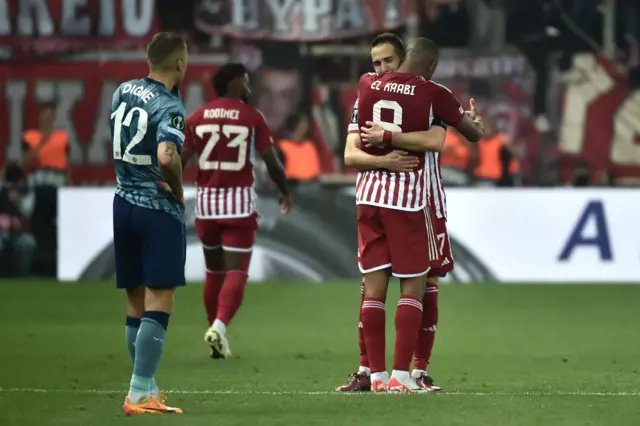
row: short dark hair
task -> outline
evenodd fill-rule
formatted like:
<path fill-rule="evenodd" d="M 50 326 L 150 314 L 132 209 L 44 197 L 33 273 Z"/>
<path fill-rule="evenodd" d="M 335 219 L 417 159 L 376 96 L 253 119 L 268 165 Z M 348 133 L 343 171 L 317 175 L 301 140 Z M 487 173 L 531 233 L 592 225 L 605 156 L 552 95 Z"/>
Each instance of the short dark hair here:
<path fill-rule="evenodd" d="M 421 59 L 422 59 L 431 63 L 437 63 L 439 59 L 439 50 L 436 43 L 432 40 L 427 38 L 417 38 L 412 44 L 409 49 L 411 53 L 419 55 Z"/>
<path fill-rule="evenodd" d="M 384 44 L 390 44 L 393 46 L 396 53 L 400 59 L 404 59 L 406 51 L 405 46 L 403 41 L 400 37 L 395 34 L 388 32 L 377 35 L 372 41 L 371 44 L 371 48 Z"/>
<path fill-rule="evenodd" d="M 218 69 L 213 78 L 212 82 L 212 86 L 217 96 L 225 96 L 227 93 L 229 84 L 235 79 L 244 76 L 247 72 L 246 67 L 240 63 L 226 63 Z"/>
<path fill-rule="evenodd" d="M 171 32 L 159 32 L 153 36 L 150 42 L 148 43 L 146 53 L 147 60 L 151 68 L 162 68 L 168 65 L 166 63 L 173 55 L 186 49 L 186 42 L 183 36 L 177 33 Z"/>

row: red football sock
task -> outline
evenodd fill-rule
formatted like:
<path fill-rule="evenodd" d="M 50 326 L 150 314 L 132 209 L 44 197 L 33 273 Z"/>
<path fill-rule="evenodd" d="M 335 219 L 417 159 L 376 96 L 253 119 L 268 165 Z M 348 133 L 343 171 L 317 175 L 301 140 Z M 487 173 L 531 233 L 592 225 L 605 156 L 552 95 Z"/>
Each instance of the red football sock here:
<path fill-rule="evenodd" d="M 365 338 L 362 320 L 362 306 L 364 302 L 364 279 L 361 286 L 361 303 L 359 313 L 358 336 L 359 340 L 360 360 L 360 367 L 369 367 L 369 361 L 367 355 L 366 347 Z"/>
<path fill-rule="evenodd" d="M 218 308 L 218 297 L 225 278 L 225 273 L 221 271 L 212 271 L 206 270 L 206 278 L 203 290 L 203 297 L 209 326 L 211 326 L 216 317 Z"/>
<path fill-rule="evenodd" d="M 414 369 L 426 371 L 428 366 L 433 349 L 438 318 L 438 287 L 434 285 L 428 285 L 423 298 L 423 310 L 422 323 L 418 338 L 414 360 Z"/>
<path fill-rule="evenodd" d="M 372 298 L 365 297 L 362 305 L 361 314 L 364 337 L 366 345 L 366 352 L 372 373 L 386 372 L 385 347 L 385 306 L 384 299 Z"/>
<path fill-rule="evenodd" d="M 223 286 L 219 296 L 218 313 L 216 319 L 222 321 L 226 326 L 230 323 L 241 305 L 243 299 L 245 286 L 249 275 L 243 271 L 228 271 L 226 274 Z"/>
<path fill-rule="evenodd" d="M 421 326 L 422 306 L 421 300 L 412 297 L 402 296 L 397 306 L 395 321 L 396 335 L 394 359 L 393 370 L 405 371 L 409 371 L 411 361 L 416 345 L 419 330 Z"/>

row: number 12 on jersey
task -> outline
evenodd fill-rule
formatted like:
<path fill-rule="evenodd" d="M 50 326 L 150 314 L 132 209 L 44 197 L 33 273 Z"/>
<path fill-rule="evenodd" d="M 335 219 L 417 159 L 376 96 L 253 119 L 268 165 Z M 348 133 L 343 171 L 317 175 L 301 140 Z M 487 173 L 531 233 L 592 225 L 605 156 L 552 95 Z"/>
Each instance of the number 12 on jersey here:
<path fill-rule="evenodd" d="M 199 158 L 199 169 L 205 170 L 241 171 L 246 164 L 247 160 L 248 141 L 250 133 L 250 129 L 246 126 L 225 124 L 226 125 L 210 124 L 195 126 L 195 132 L 199 138 L 204 139 L 205 133 L 210 135 Z M 237 159 L 234 161 L 227 161 L 209 160 L 211 154 L 222 136 L 227 139 L 226 148 L 237 148 Z"/>
<path fill-rule="evenodd" d="M 126 102 L 122 102 L 118 107 L 111 115 L 111 119 L 114 120 L 112 147 L 113 147 L 113 158 L 137 165 L 152 165 L 152 157 L 149 155 L 141 155 L 131 154 L 131 150 L 143 140 L 146 134 L 148 125 L 148 114 L 144 109 L 137 107 L 132 108 L 125 116 L 127 106 Z M 138 120 L 135 134 L 124 149 L 124 153 L 122 152 L 121 137 L 122 127 L 130 127 L 133 119 L 134 113 L 138 113 Z"/>

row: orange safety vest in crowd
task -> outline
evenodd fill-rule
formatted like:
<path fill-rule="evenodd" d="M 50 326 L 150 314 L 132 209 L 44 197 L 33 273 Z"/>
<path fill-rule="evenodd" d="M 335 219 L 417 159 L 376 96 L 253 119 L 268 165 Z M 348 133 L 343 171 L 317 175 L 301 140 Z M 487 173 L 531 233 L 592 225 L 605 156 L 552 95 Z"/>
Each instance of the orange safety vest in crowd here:
<path fill-rule="evenodd" d="M 457 132 L 450 130 L 446 134 L 443 150 L 440 157 L 441 166 L 455 168 L 465 170 L 469 165 L 470 154 L 468 145 L 463 141 L 461 137 Z"/>
<path fill-rule="evenodd" d="M 483 139 L 478 143 L 478 151 L 479 163 L 475 170 L 475 174 L 478 179 L 485 179 L 498 181 L 502 176 L 502 168 L 500 156 L 500 151 L 505 139 L 508 136 L 503 131 L 491 137 Z"/>
<path fill-rule="evenodd" d="M 511 161 L 509 167 L 509 173 L 512 175 L 514 175 L 520 172 L 520 163 L 519 159 L 514 157 Z"/>
<path fill-rule="evenodd" d="M 308 140 L 298 143 L 286 139 L 279 142 L 279 146 L 285 158 L 285 171 L 288 179 L 306 181 L 314 179 L 318 177 L 320 173 L 320 162 L 318 153 L 316 148 L 312 141 Z"/>
<path fill-rule="evenodd" d="M 42 133 L 34 129 L 23 132 L 23 141 L 29 146 L 30 150 L 34 150 L 42 143 L 43 145 L 36 158 L 36 168 L 49 168 L 59 170 L 66 170 L 68 163 L 68 132 L 61 130 L 53 130 L 48 140 L 42 142 Z"/>

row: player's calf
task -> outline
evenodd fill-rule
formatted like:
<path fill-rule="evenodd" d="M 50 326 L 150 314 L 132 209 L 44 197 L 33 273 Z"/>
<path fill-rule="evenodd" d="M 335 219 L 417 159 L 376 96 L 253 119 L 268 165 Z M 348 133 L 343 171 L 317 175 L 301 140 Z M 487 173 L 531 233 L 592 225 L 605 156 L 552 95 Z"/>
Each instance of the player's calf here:
<path fill-rule="evenodd" d="M 147 288 L 145 299 L 145 311 L 142 316 L 135 343 L 135 355 L 133 373 L 131 380 L 128 401 L 133 404 L 143 401 L 152 396 L 155 387 L 154 378 L 162 355 L 173 302 L 174 288 L 164 289 Z"/>
<path fill-rule="evenodd" d="M 238 312 L 244 297 L 244 292 L 248 277 L 248 269 L 251 257 L 251 248 L 245 249 L 229 249 L 225 246 L 223 253 L 224 264 L 226 269 L 224 283 L 220 292 L 217 313 L 216 317 L 211 326 L 207 331 L 205 335 L 205 339 L 210 346 L 211 350 L 210 354 L 213 359 L 223 359 L 229 357 L 231 353 L 226 335 L 227 327 Z"/>
<path fill-rule="evenodd" d="M 428 278 L 423 299 L 423 312 L 420 332 L 419 330 L 418 340 L 414 356 L 414 369 L 411 375 L 417 380 L 419 384 L 424 384 L 426 388 L 436 391 L 442 390 L 433 384 L 433 379 L 427 375 L 427 371 L 435 339 L 438 319 L 438 289 L 437 278 Z"/>
<path fill-rule="evenodd" d="M 398 304 L 395 321 L 396 336 L 393 371 L 389 385 L 390 390 L 405 392 L 414 391 L 419 388 L 411 378 L 409 371 L 412 357 L 415 349 L 421 322 L 422 312 L 422 302 L 421 298 L 424 287 L 425 276 L 411 277 L 401 278 L 401 297 Z"/>
<path fill-rule="evenodd" d="M 219 300 L 219 295 L 224 283 L 225 277 L 225 269 L 222 248 L 220 241 L 220 236 L 216 234 L 210 235 L 206 232 L 212 223 L 211 221 L 204 221 L 196 219 L 196 229 L 200 238 L 203 243 L 203 251 L 206 267 L 206 276 L 203 291 L 203 297 L 209 328 L 213 323 L 217 317 Z"/>
<path fill-rule="evenodd" d="M 365 274 L 365 297 L 362 306 L 361 313 L 365 340 L 368 358 L 371 370 L 371 389 L 375 392 L 382 391 L 386 386 L 388 378 L 385 355 L 386 337 L 385 324 L 386 320 L 385 309 L 385 298 L 388 284 L 389 270 L 380 270 Z"/>
<path fill-rule="evenodd" d="M 135 364 L 136 344 L 137 337 L 141 323 L 141 319 L 144 313 L 144 303 L 146 290 L 144 286 L 140 286 L 133 289 L 127 289 L 127 315 L 125 323 L 126 329 L 125 334 L 127 346 L 132 364 Z M 161 394 L 154 378 L 152 378 L 151 389 L 151 394 L 163 402 L 167 399 L 166 395 Z"/>

